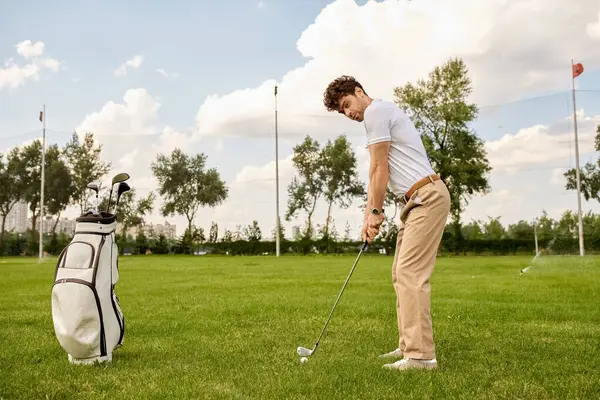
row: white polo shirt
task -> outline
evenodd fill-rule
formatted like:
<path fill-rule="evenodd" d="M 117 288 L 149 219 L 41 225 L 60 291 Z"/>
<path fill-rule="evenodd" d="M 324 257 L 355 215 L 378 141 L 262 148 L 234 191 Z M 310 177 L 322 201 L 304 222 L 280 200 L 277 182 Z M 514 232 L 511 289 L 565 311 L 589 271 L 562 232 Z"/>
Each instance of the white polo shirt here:
<path fill-rule="evenodd" d="M 391 191 L 398 196 L 402 196 L 420 179 L 435 173 L 430 163 L 420 135 L 409 117 L 394 103 L 378 99 L 374 99 L 364 112 L 364 123 L 366 130 L 367 146 L 385 141 L 391 141 L 388 158 L 389 166 L 389 180 L 388 185 Z"/>

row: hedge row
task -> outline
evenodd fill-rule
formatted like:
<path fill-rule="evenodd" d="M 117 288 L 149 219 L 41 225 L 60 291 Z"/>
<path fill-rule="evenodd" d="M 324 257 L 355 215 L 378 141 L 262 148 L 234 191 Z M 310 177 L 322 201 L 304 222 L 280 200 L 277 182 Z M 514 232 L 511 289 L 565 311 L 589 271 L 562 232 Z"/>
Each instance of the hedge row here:
<path fill-rule="evenodd" d="M 168 240 L 162 236 L 156 239 L 139 238 L 129 238 L 125 241 L 121 236 L 117 238 L 121 253 L 134 254 L 195 254 L 249 255 L 272 254 L 276 251 L 275 241 L 253 241 L 241 240 L 229 242 L 205 243 L 194 243 L 185 236 L 177 240 Z M 442 239 L 439 251 L 439 255 L 502 255 L 535 254 L 535 240 L 502 239 L 498 240 L 457 240 L 448 235 Z M 356 253 L 363 243 L 359 241 L 335 241 L 322 238 L 318 240 L 303 239 L 298 241 L 281 240 L 280 254 L 339 254 Z M 38 236 L 8 234 L 5 236 L 3 254 L 11 256 L 20 255 L 28 255 L 33 256 L 38 254 Z M 539 250 L 547 254 L 579 254 L 579 243 L 577 238 L 567 237 L 557 237 L 551 240 L 542 240 L 538 242 Z M 64 234 L 46 236 L 44 244 L 44 251 L 51 255 L 57 255 L 72 239 Z M 386 241 L 378 239 L 368 248 L 367 252 L 394 255 L 396 240 Z M 600 236 L 586 236 L 585 247 L 587 254 L 600 253 Z"/>

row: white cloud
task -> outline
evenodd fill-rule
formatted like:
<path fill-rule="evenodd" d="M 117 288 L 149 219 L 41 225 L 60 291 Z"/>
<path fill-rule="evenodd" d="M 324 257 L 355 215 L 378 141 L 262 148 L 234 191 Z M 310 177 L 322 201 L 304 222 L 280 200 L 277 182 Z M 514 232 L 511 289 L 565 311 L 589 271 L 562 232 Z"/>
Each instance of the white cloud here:
<path fill-rule="evenodd" d="M 117 76 L 125 76 L 127 73 L 129 69 L 138 69 L 142 64 L 144 60 L 144 56 L 142 55 L 135 55 L 120 66 L 114 71 L 114 75 Z"/>
<path fill-rule="evenodd" d="M 265 1 L 260 1 L 257 3 L 257 7 L 260 8 L 265 8 L 266 6 L 266 5 Z"/>
<path fill-rule="evenodd" d="M 328 5 L 298 39 L 297 48 L 308 62 L 286 73 L 279 82 L 278 104 L 282 136 L 296 136 L 310 131 L 323 136 L 330 132 L 361 132 L 358 124 L 350 124 L 335 114 L 327 116 L 322 104 L 322 94 L 329 81 L 342 74 L 353 74 L 373 97 L 392 98 L 393 87 L 424 77 L 434 67 L 455 56 L 462 57 L 467 64 L 474 86 L 473 100 L 481 104 L 495 103 L 517 98 L 531 92 L 568 88 L 570 83 L 570 56 L 590 70 L 600 65 L 600 47 L 586 33 L 586 24 L 595 23 L 600 7 L 597 1 L 588 0 L 569 3 L 559 0 L 508 1 L 504 0 L 451 0 L 441 3 L 436 0 L 368 2 L 360 7 L 354 0 L 337 0 Z M 274 90 L 275 80 L 271 79 L 256 87 L 236 90 L 228 94 L 208 96 L 200 107 L 196 116 L 198 136 L 215 135 L 263 136 L 273 131 Z"/>
<path fill-rule="evenodd" d="M 539 125 L 521 129 L 515 134 L 507 134 L 497 140 L 486 141 L 485 146 L 489 160 L 495 170 L 512 171 L 528 168 L 534 168 L 552 161 L 562 161 L 573 159 L 575 154 L 575 145 L 572 125 L 566 126 L 565 122 L 572 123 L 571 118 L 567 118 L 552 126 Z M 600 115 L 578 121 L 578 134 L 580 155 L 594 151 L 594 139 L 596 127 L 600 122 Z"/>
<path fill-rule="evenodd" d="M 276 176 L 275 161 L 271 161 L 266 164 L 261 166 L 245 166 L 237 173 L 234 184 L 247 184 L 258 185 L 265 184 L 268 186 L 274 185 Z M 280 160 L 278 164 L 280 184 L 287 185 L 294 175 L 294 169 L 292 161 L 293 155 L 289 155 L 287 158 Z"/>
<path fill-rule="evenodd" d="M 588 23 L 586 27 L 586 31 L 590 38 L 598 40 L 600 40 L 600 12 L 599 12 L 597 17 L 597 21 Z"/>
<path fill-rule="evenodd" d="M 28 62 L 23 65 L 19 65 L 12 57 L 4 62 L 4 66 L 0 68 L 0 89 L 6 87 L 15 89 L 23 85 L 29 80 L 38 81 L 40 78 L 40 72 L 46 68 L 55 72 L 60 71 L 63 66 L 60 61 L 50 58 L 42 58 L 45 48 L 45 44 L 39 41 L 34 43 L 30 40 L 26 40 L 15 44 L 16 52 Z"/>
<path fill-rule="evenodd" d="M 39 41 L 34 43 L 30 40 L 26 40 L 14 45 L 17 49 L 18 54 L 22 55 L 26 60 L 33 57 L 37 57 L 41 56 L 44 52 L 45 44 Z"/>
<path fill-rule="evenodd" d="M 81 134 L 88 132 L 94 132 L 95 135 L 115 135 L 119 136 L 134 135 L 157 133 L 158 129 L 154 123 L 157 118 L 157 112 L 161 105 L 158 100 L 154 98 L 143 88 L 127 90 L 123 97 L 124 104 L 119 104 L 109 101 L 103 106 L 99 112 L 95 112 L 86 116 L 82 122 L 75 130 Z"/>
<path fill-rule="evenodd" d="M 510 133 L 497 140 L 486 141 L 485 146 L 489 160 L 496 170 L 512 171 L 534 166 L 538 166 L 551 161 L 557 161 L 574 160 L 575 150 L 573 118 L 569 116 L 557 122 L 551 126 L 539 125 L 521 129 L 515 134 Z M 585 117 L 581 109 L 578 113 L 578 137 L 580 156 L 594 151 L 594 139 L 596 132 L 596 128 L 600 123 L 600 116 Z"/>
<path fill-rule="evenodd" d="M 540 125 L 521 129 L 516 133 L 509 133 L 497 140 L 488 140 L 485 144 L 493 170 L 490 178 L 491 192 L 484 196 L 475 196 L 470 200 L 463 217 L 463 221 L 500 216 L 503 224 L 514 223 L 521 219 L 528 220 L 546 210 L 553 218 L 558 218 L 561 210 L 568 208 L 575 209 L 574 194 L 565 190 L 565 179 L 562 174 L 569 168 L 574 168 L 574 148 L 571 117 L 566 117 L 548 126 Z M 273 160 L 263 164 L 246 166 L 240 169 L 232 185 L 230 199 L 209 216 L 230 225 L 250 223 L 249 219 L 258 219 L 260 226 L 268 227 L 269 231 L 274 224 L 275 196 L 275 166 Z M 593 142 L 595 128 L 600 122 L 600 116 L 586 116 L 579 110 L 578 115 L 578 129 L 580 137 L 580 163 L 595 157 Z M 352 206 L 344 211 L 335 207 L 333 215 L 338 231 L 342 231 L 346 220 L 353 226 L 353 234 L 357 234 L 361 221 L 360 201 L 356 200 Z M 287 199 L 287 187 L 295 173 L 291 154 L 280 160 L 280 216 L 285 214 Z M 351 140 L 357 159 L 360 179 L 366 183 L 369 161 L 369 153 L 362 143 L 362 138 Z M 320 224 L 325 220 L 326 207 L 323 202 L 318 202 L 314 218 L 316 224 Z M 301 213 L 298 219 L 290 222 L 283 221 L 290 234 L 292 225 L 300 225 L 305 216 Z M 593 202 L 583 206 L 587 209 L 598 208 Z"/>
<path fill-rule="evenodd" d="M 360 7 L 353 0 L 338 0 L 326 7 L 298 40 L 297 48 L 307 59 L 306 63 L 286 73 L 280 80 L 270 79 L 254 88 L 239 89 L 227 94 L 208 96 L 197 112 L 194 132 L 185 132 L 158 124 L 159 100 L 143 89 L 128 90 L 121 103 L 108 102 L 99 111 L 84 118 L 79 128 L 96 132 L 105 147 L 104 153 L 120 168 L 131 170 L 138 184 L 143 181 L 146 189 L 156 187 L 149 167 L 156 154 L 169 152 L 177 146 L 189 152 L 220 152 L 229 136 L 272 139 L 274 132 L 274 85 L 278 84 L 278 129 L 281 139 L 296 143 L 307 133 L 323 141 L 345 132 L 357 154 L 361 179 L 366 182 L 369 157 L 364 145 L 364 127 L 335 114 L 326 113 L 322 105 L 322 92 L 330 80 L 343 73 L 356 75 L 373 97 L 391 98 L 393 87 L 425 76 L 430 69 L 452 56 L 462 56 L 468 64 L 475 88 L 473 99 L 480 103 L 495 103 L 541 90 L 568 89 L 570 84 L 570 58 L 583 63 L 588 71 L 600 65 L 600 50 L 590 31 L 600 7 L 587 0 L 571 4 L 556 0 L 519 2 L 467 0 L 449 0 L 445 3 L 423 0 L 415 2 L 370 2 Z M 463 220 L 501 215 L 504 224 L 536 216 L 543 208 L 550 212 L 576 206 L 574 194 L 566 192 L 559 172 L 573 166 L 574 149 L 571 117 L 552 124 L 526 127 L 485 143 L 494 171 L 491 177 L 492 193 L 471 199 Z M 200 209 L 196 221 L 207 230 L 212 220 L 218 221 L 220 230 L 246 224 L 257 218 L 265 236 L 269 236 L 275 221 L 275 179 L 274 162 L 261 162 L 254 159 L 248 165 L 237 167 L 229 176 L 230 199 L 216 209 Z M 594 126 L 600 122 L 600 116 L 586 117 L 581 110 L 578 115 L 581 154 L 590 154 L 593 149 Z M 285 215 L 288 185 L 294 173 L 290 154 L 280 153 L 280 215 Z M 337 229 L 341 232 L 347 220 L 358 233 L 362 218 L 357 201 L 350 209 L 333 211 Z M 314 219 L 319 224 L 325 220 L 325 206 L 318 204 Z M 231 162 L 216 157 L 218 171 L 230 168 Z M 304 219 L 303 213 L 296 221 L 284 222 L 288 230 Z M 178 232 L 182 234 L 182 219 L 177 216 Z M 160 68 L 157 73 L 167 77 L 173 75 Z M 345 27 L 349 22 L 354 27 L 350 31 Z"/>
<path fill-rule="evenodd" d="M 151 163 L 159 153 L 167 154 L 177 147 L 191 153 L 195 150 L 189 148 L 194 144 L 190 133 L 183 132 L 168 126 L 162 126 L 158 121 L 158 115 L 161 105 L 160 100 L 152 96 L 145 88 L 127 89 L 120 103 L 109 101 L 102 106 L 99 111 L 88 114 L 76 128 L 76 132 L 81 136 L 86 132 L 93 132 L 95 141 L 102 146 L 102 158 L 113 165 L 102 186 L 109 187 L 111 176 L 119 172 L 128 172 L 131 176 L 129 183 L 135 190 L 138 197 L 146 196 L 151 190 L 157 193 L 157 182 L 151 171 Z M 162 202 L 159 198 L 155 203 L 155 209 L 147 222 L 164 222 L 159 210 Z M 167 219 L 179 226 L 178 233 L 182 234 L 185 218 L 177 217 Z"/>

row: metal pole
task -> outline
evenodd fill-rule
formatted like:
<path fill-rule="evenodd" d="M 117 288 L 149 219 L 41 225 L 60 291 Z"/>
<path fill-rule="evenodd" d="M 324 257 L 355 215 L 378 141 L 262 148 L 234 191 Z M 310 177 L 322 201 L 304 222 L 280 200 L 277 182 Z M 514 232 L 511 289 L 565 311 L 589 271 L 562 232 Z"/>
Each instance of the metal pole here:
<path fill-rule="evenodd" d="M 278 160 L 278 131 L 277 98 L 277 85 L 275 85 L 274 93 L 275 97 L 275 160 L 276 182 L 276 256 L 279 257 L 280 255 L 280 227 L 279 204 L 279 183 Z"/>
<path fill-rule="evenodd" d="M 44 104 L 42 115 L 43 128 L 42 143 L 42 150 L 41 173 L 41 182 L 40 205 L 40 218 L 39 241 L 39 262 L 42 262 L 43 256 L 43 242 L 44 220 L 44 195 L 45 173 L 45 145 L 46 115 L 45 106 Z"/>
<path fill-rule="evenodd" d="M 572 69 L 571 67 L 572 75 L 572 86 L 573 108 L 574 130 L 575 141 L 576 165 L 576 177 L 577 189 L 578 211 L 579 234 L 579 238 L 580 256 L 584 256 L 584 248 L 583 227 L 582 216 L 581 193 L 580 168 L 579 163 L 579 154 L 578 133 L 577 126 L 576 107 L 575 84 L 575 76 L 573 72 L 574 63 L 572 58 Z"/>

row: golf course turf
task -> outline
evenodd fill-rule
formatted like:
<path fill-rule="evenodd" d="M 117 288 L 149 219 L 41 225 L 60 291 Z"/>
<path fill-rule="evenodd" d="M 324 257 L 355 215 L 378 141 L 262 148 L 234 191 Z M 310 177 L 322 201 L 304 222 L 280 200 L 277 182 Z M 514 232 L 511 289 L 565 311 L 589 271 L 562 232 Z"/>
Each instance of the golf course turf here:
<path fill-rule="evenodd" d="M 119 258 L 120 278 L 116 290 L 126 320 L 125 345 L 114 352 L 112 365 L 71 366 L 54 335 L 51 312 L 51 291 L 55 258 L 39 264 L 35 258 L 0 258 L 0 399 L 58 399 L 79 398 L 112 399 L 192 398 L 323 399 L 449 398 L 458 399 L 600 399 L 600 256 L 544 256 L 532 263 L 532 257 L 439 257 L 432 281 L 432 311 L 439 368 L 434 371 L 391 372 L 380 368 L 385 363 L 377 355 L 393 350 L 398 342 L 390 257 L 368 254 L 361 258 L 315 354 L 302 365 L 296 352 L 298 345 L 312 348 L 356 256 L 223 257 L 215 256 L 128 256 Z M 529 265 L 533 265 L 525 274 L 519 272 Z"/>

